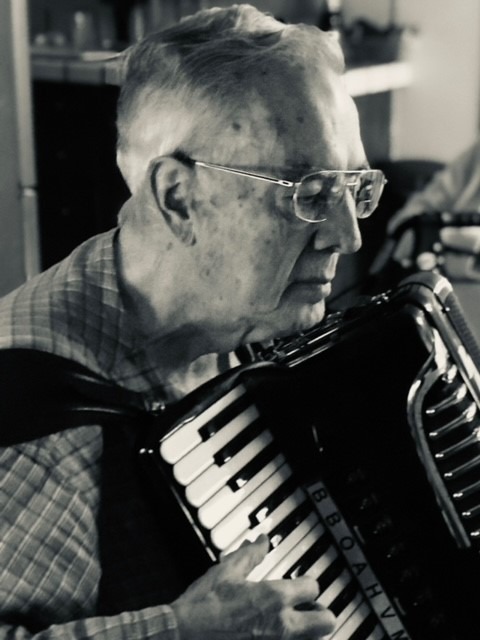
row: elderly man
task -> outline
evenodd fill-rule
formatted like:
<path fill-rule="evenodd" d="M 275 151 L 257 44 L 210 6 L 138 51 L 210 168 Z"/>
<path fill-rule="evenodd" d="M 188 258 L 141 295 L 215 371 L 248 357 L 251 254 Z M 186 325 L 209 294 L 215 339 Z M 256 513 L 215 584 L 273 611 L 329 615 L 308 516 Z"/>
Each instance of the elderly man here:
<path fill-rule="evenodd" d="M 242 344 L 262 341 L 310 327 L 321 319 L 339 255 L 356 251 L 361 243 L 357 220 L 374 210 L 383 184 L 381 173 L 367 170 L 355 106 L 343 87 L 341 54 L 334 40 L 315 28 L 282 24 L 246 5 L 200 12 L 167 31 L 150 36 L 126 52 L 118 118 L 119 137 L 118 162 L 132 195 L 120 214 L 118 228 L 84 243 L 72 255 L 3 299 L 0 305 L 0 346 L 52 353 L 81 365 L 124 390 L 138 394 L 147 408 L 175 400 L 219 372 L 218 362 Z M 81 426 L 1 449 L 7 508 L 3 507 L 1 562 L 3 596 L 0 603 L 1 635 L 11 638 L 204 638 L 317 638 L 332 632 L 334 615 L 316 603 L 318 584 L 311 578 L 250 582 L 245 577 L 269 552 L 265 535 L 228 555 L 172 600 L 145 599 L 149 606 L 115 602 L 106 608 L 99 605 L 103 567 L 99 553 L 104 435 L 100 426 Z M 168 548 L 154 578 L 165 594 L 174 575 L 165 568 L 172 551 Z"/>

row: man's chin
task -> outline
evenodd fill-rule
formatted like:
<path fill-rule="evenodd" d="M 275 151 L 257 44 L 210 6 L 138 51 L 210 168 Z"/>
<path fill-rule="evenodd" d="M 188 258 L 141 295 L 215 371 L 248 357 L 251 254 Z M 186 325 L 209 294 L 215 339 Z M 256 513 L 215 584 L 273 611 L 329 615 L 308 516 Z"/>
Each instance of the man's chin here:
<path fill-rule="evenodd" d="M 281 338 L 301 332 L 306 331 L 320 322 L 323 318 L 325 314 L 325 301 L 322 300 L 314 304 L 290 304 L 282 305 L 276 310 L 263 318 L 249 331 L 245 337 L 244 343 L 266 342 L 276 338 Z"/>
<path fill-rule="evenodd" d="M 288 331 L 289 334 L 308 330 L 320 322 L 325 317 L 325 300 L 309 305 L 305 305 L 298 310 L 296 317 L 293 318 L 291 327 Z"/>

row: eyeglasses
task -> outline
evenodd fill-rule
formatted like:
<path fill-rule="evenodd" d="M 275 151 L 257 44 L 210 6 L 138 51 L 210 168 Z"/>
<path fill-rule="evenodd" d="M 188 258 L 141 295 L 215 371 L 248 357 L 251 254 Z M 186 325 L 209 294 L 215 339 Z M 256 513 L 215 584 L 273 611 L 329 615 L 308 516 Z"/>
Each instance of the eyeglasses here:
<path fill-rule="evenodd" d="M 343 199 L 347 191 L 352 195 L 355 204 L 357 217 L 361 219 L 370 216 L 378 205 L 386 180 L 382 170 L 370 169 L 353 171 L 333 170 L 325 170 L 313 172 L 304 176 L 298 181 L 291 181 L 207 162 L 186 158 L 182 156 L 181 159 L 199 167 L 217 170 L 276 184 L 289 188 L 294 188 L 293 201 L 293 208 L 295 216 L 303 221 L 314 223 L 326 221 L 331 209 Z"/>

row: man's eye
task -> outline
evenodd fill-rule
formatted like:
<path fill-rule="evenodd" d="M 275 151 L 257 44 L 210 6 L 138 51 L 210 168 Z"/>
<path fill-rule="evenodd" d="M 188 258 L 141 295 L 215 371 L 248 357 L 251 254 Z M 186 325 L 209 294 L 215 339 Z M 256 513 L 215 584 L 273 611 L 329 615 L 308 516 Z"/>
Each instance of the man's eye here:
<path fill-rule="evenodd" d="M 311 193 L 310 195 L 302 193 L 297 199 L 299 202 L 307 204 L 309 203 L 316 204 L 328 202 L 329 198 L 329 193 L 328 195 L 325 191 L 321 191 L 323 192 Z"/>
<path fill-rule="evenodd" d="M 303 199 L 303 197 L 316 196 L 326 189 L 325 188 L 324 181 L 319 179 L 310 179 L 302 184 L 300 188 L 300 195 Z"/>

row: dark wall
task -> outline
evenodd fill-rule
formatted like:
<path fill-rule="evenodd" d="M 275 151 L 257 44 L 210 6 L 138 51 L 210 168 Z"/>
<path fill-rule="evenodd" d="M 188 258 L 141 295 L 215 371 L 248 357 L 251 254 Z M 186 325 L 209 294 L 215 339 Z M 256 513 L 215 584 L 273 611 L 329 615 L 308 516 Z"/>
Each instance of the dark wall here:
<path fill-rule="evenodd" d="M 113 86 L 95 86 L 46 82 L 34 82 L 33 92 L 38 180 L 39 214 L 42 268 L 46 268 L 66 256 L 70 251 L 87 238 L 114 226 L 119 209 L 128 196 L 128 191 L 116 166 L 115 157 L 116 132 L 115 127 L 115 116 L 118 88 Z"/>

